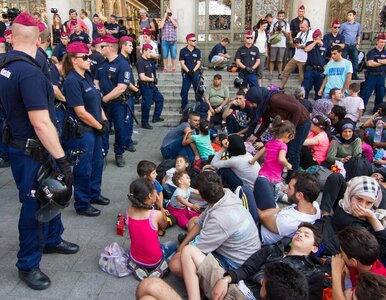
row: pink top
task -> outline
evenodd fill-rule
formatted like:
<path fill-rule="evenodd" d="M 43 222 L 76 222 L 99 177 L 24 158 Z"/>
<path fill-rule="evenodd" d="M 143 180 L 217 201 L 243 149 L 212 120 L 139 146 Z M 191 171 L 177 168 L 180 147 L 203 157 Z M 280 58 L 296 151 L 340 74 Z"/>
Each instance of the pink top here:
<path fill-rule="evenodd" d="M 279 152 L 284 149 L 286 153 L 288 148 L 284 141 L 276 140 L 272 140 L 265 145 L 266 153 L 264 163 L 259 172 L 259 176 L 263 176 L 268 179 L 271 183 L 282 182 L 281 174 L 282 176 L 283 167 L 279 160 Z"/>
<path fill-rule="evenodd" d="M 131 259 L 140 264 L 144 266 L 153 266 L 159 264 L 162 258 L 162 251 L 159 240 L 158 235 L 158 228 L 154 227 L 153 220 L 155 211 L 151 209 L 150 213 L 149 218 L 140 220 L 134 219 L 130 217 L 127 218 L 127 224 L 131 242 L 130 251 L 130 255 Z"/>
<path fill-rule="evenodd" d="M 311 148 L 312 155 L 315 161 L 317 161 L 320 166 L 325 160 L 326 160 L 330 144 L 330 142 L 327 133 L 323 131 L 316 135 L 312 132 L 310 132 L 307 137 L 308 138 L 312 138 L 314 137 L 318 139 L 319 143 L 318 145 L 309 146 L 310 150 Z"/>
<path fill-rule="evenodd" d="M 362 156 L 369 160 L 370 164 L 373 160 L 374 152 L 373 153 L 373 148 L 368 143 L 364 142 L 362 142 Z"/>

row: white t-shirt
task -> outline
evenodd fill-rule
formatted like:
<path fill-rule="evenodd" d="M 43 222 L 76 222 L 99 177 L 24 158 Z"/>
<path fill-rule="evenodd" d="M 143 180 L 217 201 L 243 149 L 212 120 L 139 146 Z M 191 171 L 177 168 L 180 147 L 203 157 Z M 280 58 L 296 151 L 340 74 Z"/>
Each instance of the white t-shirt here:
<path fill-rule="evenodd" d="M 277 43 L 270 46 L 273 47 L 278 47 L 285 48 L 286 46 L 286 37 L 284 33 L 282 31 L 282 39 Z M 278 19 L 275 18 L 271 24 L 270 27 L 270 32 L 272 32 L 274 31 L 274 27 L 278 27 L 277 26 Z M 286 32 L 290 32 L 290 27 L 288 22 L 284 21 L 285 23 L 285 30 Z"/>
<path fill-rule="evenodd" d="M 320 218 L 320 211 L 318 203 L 314 200 L 313 205 L 317 211 L 315 215 L 306 214 L 298 211 L 296 208 L 296 204 L 287 207 L 278 212 L 276 216 L 276 223 L 278 230 L 278 234 L 270 231 L 263 225 L 261 225 L 261 229 L 262 243 L 265 245 L 273 244 L 279 241 L 285 237 L 292 237 L 296 231 L 300 223 L 304 222 L 308 222 L 313 224 L 316 220 Z"/>
<path fill-rule="evenodd" d="M 265 31 L 261 32 L 259 32 L 258 36 L 257 34 L 257 38 L 254 44 L 259 50 L 260 55 L 261 54 L 266 52 L 266 48 L 267 38 Z M 255 35 L 255 30 L 254 33 L 253 31 L 254 35 Z"/>
<path fill-rule="evenodd" d="M 156 44 L 153 40 L 148 43 L 154 48 L 151 51 L 152 54 L 159 56 L 158 48 L 157 43 Z M 141 43 L 140 48 L 141 53 L 142 53 L 142 49 L 143 43 L 142 45 Z"/>
<path fill-rule="evenodd" d="M 307 43 L 308 42 L 313 41 L 312 34 L 313 36 L 313 31 L 311 30 L 306 31 L 308 32 L 304 32 L 300 31 L 295 37 L 301 40 L 301 45 L 305 46 Z M 303 50 L 305 49 L 295 48 L 295 53 L 293 57 L 296 61 L 302 62 L 306 62 L 308 54 Z"/>
<path fill-rule="evenodd" d="M 177 186 L 173 183 L 172 179 L 174 174 L 175 174 L 176 170 L 176 168 L 171 168 L 166 171 L 166 179 L 165 184 L 167 184 L 171 186 L 175 187 Z"/>
<path fill-rule="evenodd" d="M 92 21 L 87 17 L 85 17 L 82 21 L 85 23 L 88 29 L 88 34 L 91 40 L 91 42 L 94 38 L 92 34 L 93 34 L 93 28 Z"/>
<path fill-rule="evenodd" d="M 346 118 L 350 118 L 353 122 L 357 122 L 359 115 L 358 109 L 364 109 L 364 103 L 362 98 L 360 97 L 353 97 L 349 96 L 341 100 L 338 104 L 339 105 L 345 107 L 346 111 L 345 119 Z"/>

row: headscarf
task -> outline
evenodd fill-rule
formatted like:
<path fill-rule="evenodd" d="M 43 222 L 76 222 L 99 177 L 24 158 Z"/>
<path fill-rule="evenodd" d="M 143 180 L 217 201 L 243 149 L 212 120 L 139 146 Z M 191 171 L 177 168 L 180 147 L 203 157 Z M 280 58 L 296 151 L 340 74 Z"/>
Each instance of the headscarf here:
<path fill-rule="evenodd" d="M 334 138 L 341 144 L 351 144 L 356 141 L 357 138 L 358 140 L 358 136 L 355 133 L 355 123 L 353 122 L 349 119 L 342 119 L 339 125 L 339 134 Z M 348 140 L 347 140 L 342 137 L 342 132 L 346 129 L 350 129 L 354 132 L 353 133 L 352 137 Z"/>
<path fill-rule="evenodd" d="M 235 156 L 242 155 L 246 154 L 246 150 L 244 142 L 241 136 L 237 135 L 229 135 L 228 138 L 229 144 L 227 149 L 230 157 Z"/>
<path fill-rule="evenodd" d="M 347 188 L 342 199 L 339 202 L 339 206 L 348 214 L 352 215 L 352 207 L 351 198 L 356 195 L 372 197 L 375 201 L 373 206 L 378 207 L 382 199 L 382 192 L 380 186 L 376 180 L 368 176 L 359 176 L 351 179 L 347 184 Z"/>
<path fill-rule="evenodd" d="M 328 115 L 334 105 L 333 104 L 329 99 L 320 99 L 316 101 L 315 102 L 313 105 L 312 118 L 317 115 L 323 116 L 327 118 L 328 118 Z"/>

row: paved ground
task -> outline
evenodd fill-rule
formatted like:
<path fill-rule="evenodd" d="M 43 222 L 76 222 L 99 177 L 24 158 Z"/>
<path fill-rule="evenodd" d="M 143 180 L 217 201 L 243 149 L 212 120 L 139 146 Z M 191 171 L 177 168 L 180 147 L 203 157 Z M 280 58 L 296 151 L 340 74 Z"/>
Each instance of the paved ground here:
<path fill-rule="evenodd" d="M 125 168 L 116 168 L 113 159 L 113 155 L 109 154 L 107 165 L 104 169 L 102 191 L 103 195 L 108 196 L 112 201 L 111 205 L 102 208 L 102 213 L 99 217 L 93 218 L 78 216 L 75 212 L 72 205 L 63 211 L 62 218 L 65 228 L 64 239 L 79 244 L 81 248 L 79 253 L 71 255 L 45 254 L 41 262 L 41 269 L 53 280 L 50 288 L 44 291 L 35 291 L 30 289 L 18 279 L 17 270 L 15 266 L 18 247 L 18 234 L 17 225 L 20 206 L 18 199 L 18 193 L 11 174 L 10 168 L 0 170 L 0 300 L 53 299 L 135 299 L 135 290 L 138 283 L 134 277 L 116 278 L 99 270 L 98 261 L 100 253 L 106 244 L 113 242 L 119 242 L 127 251 L 130 244 L 129 240 L 115 234 L 115 224 L 117 215 L 124 212 L 128 205 L 127 195 L 130 182 L 136 177 L 136 164 L 144 158 L 159 163 L 162 158 L 159 150 L 159 146 L 168 128 L 162 127 L 157 127 L 152 130 L 147 130 L 135 128 L 134 139 L 139 141 L 136 153 L 125 153 L 126 163 Z M 172 274 L 168 274 L 166 280 L 179 291 L 181 295 L 185 295 L 183 282 Z M 162 240 L 175 240 L 180 230 L 176 227 L 168 230 Z"/>

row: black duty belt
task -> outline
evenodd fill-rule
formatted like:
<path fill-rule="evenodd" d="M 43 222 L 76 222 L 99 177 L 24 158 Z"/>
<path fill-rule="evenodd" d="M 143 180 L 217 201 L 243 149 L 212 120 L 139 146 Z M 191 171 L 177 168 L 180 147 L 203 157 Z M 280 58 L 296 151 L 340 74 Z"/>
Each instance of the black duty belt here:
<path fill-rule="evenodd" d="M 316 66 L 306 65 L 305 68 L 306 71 L 311 70 L 312 70 L 320 72 L 324 72 L 324 68 L 320 66 Z"/>
<path fill-rule="evenodd" d="M 366 74 L 369 75 L 386 75 L 386 71 L 367 71 Z"/>
<path fill-rule="evenodd" d="M 17 139 L 11 139 L 10 144 L 8 144 L 12 147 L 17 148 L 25 148 L 26 144 L 27 144 L 27 140 Z"/>

